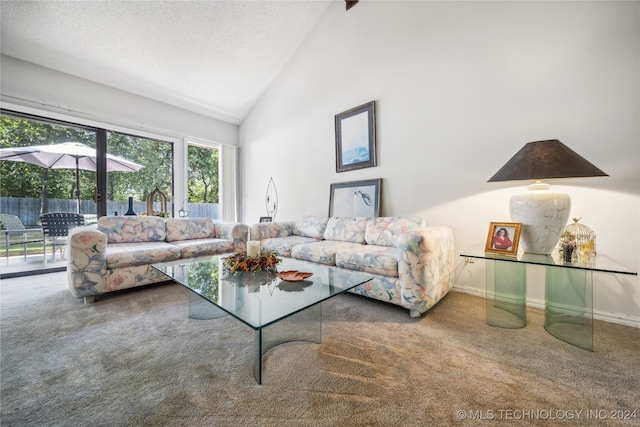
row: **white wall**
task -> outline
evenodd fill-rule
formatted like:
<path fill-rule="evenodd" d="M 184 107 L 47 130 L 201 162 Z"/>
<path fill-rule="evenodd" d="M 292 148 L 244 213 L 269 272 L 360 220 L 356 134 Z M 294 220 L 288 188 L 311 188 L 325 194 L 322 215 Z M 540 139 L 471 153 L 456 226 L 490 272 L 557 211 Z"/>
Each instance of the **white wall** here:
<path fill-rule="evenodd" d="M 291 220 L 306 214 L 327 215 L 330 183 L 383 178 L 381 215 L 420 215 L 430 223 L 451 225 L 456 235 L 456 253 L 477 242 L 484 242 L 490 221 L 509 221 L 508 197 L 529 183 L 489 183 L 485 182 L 525 143 L 543 139 L 558 139 L 611 175 L 606 178 L 555 180 L 552 187 L 569 192 L 573 201 L 572 214 L 596 231 L 598 249 L 637 271 L 640 266 L 640 35 L 640 3 L 634 2 L 430 2 L 364 1 L 346 13 L 343 2 L 336 2 L 240 127 L 242 201 L 242 222 L 253 223 L 265 214 L 264 196 L 270 176 L 274 178 L 279 196 L 278 220 Z M 376 103 L 378 167 L 335 173 L 334 114 L 375 99 Z M 594 306 L 597 316 L 640 326 L 640 284 L 637 276 L 595 275 Z M 465 267 L 459 259 L 457 289 L 479 293 L 484 291 L 484 270 L 481 262 Z M 544 298 L 543 276 L 534 267 L 529 271 L 528 296 L 532 305 L 542 305 Z"/>
<path fill-rule="evenodd" d="M 0 58 L 0 80 L 3 108 L 10 104 L 31 108 L 86 120 L 174 137 L 183 137 L 196 138 L 220 144 L 238 146 L 238 126 L 136 95 L 7 56 L 3 54 Z"/>

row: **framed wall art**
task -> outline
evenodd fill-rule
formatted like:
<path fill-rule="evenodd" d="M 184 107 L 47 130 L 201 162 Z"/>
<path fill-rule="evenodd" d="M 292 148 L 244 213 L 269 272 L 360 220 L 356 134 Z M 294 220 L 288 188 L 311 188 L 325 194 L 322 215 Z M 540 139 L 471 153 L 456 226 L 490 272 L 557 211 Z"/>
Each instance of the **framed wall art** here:
<path fill-rule="evenodd" d="M 488 233 L 485 248 L 485 252 L 496 253 L 506 255 L 516 255 L 520 238 L 522 227 L 522 223 L 498 222 L 491 222 Z"/>
<path fill-rule="evenodd" d="M 264 217 L 260 217 L 259 220 L 260 223 L 268 223 L 273 222 L 273 218 L 270 216 L 262 216 Z"/>
<path fill-rule="evenodd" d="M 329 217 L 378 217 L 380 212 L 380 203 L 381 179 L 368 180 L 338 183 L 331 184 L 330 189 L 330 196 Z"/>
<path fill-rule="evenodd" d="M 357 169 L 376 166 L 376 147 L 375 124 L 375 101 L 371 101 L 367 103 L 335 115 L 336 161 L 336 172 L 342 172 Z"/>

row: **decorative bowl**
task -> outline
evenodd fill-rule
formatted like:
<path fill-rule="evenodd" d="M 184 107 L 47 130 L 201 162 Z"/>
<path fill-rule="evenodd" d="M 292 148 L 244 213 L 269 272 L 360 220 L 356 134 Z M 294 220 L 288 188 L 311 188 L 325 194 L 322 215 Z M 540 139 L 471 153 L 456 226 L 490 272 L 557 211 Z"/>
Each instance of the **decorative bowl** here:
<path fill-rule="evenodd" d="M 289 282 L 296 282 L 304 280 L 313 275 L 314 274 L 306 272 L 302 272 L 295 270 L 289 270 L 287 271 L 283 271 L 278 273 L 278 277 L 283 280 Z"/>

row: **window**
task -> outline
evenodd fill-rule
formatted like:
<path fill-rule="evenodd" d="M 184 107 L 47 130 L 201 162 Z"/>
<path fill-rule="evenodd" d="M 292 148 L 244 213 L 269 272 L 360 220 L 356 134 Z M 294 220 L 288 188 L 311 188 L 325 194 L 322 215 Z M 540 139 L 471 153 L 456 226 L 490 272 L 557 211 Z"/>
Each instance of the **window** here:
<path fill-rule="evenodd" d="M 193 217 L 207 217 L 217 220 L 221 218 L 219 206 L 219 150 L 215 147 L 203 144 L 199 144 L 189 141 L 187 147 L 187 205 L 180 208 L 186 211 L 186 215 Z"/>
<path fill-rule="evenodd" d="M 163 193 L 167 202 L 167 216 L 174 216 L 173 171 L 174 156 L 172 143 L 122 133 L 108 132 L 107 137 L 107 150 L 108 154 L 124 158 L 144 166 L 135 173 L 108 173 L 106 198 L 108 215 L 114 215 L 117 211 L 120 216 L 128 211 L 128 203 L 129 197 L 133 198 L 133 211 L 139 215 L 161 215 L 162 206 L 158 198 L 154 198 L 153 213 L 147 212 L 147 199 L 150 194 L 157 189 Z"/>

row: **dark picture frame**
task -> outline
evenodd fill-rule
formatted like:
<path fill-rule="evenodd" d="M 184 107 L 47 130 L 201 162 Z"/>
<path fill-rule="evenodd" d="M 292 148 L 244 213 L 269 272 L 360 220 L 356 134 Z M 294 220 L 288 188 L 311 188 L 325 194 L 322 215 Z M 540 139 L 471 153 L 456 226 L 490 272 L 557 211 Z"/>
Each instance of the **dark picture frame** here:
<path fill-rule="evenodd" d="M 270 216 L 263 216 L 265 217 L 260 217 L 259 222 L 262 223 L 268 223 L 273 222 L 273 218 Z"/>
<path fill-rule="evenodd" d="M 375 101 L 371 101 L 367 103 L 335 115 L 336 172 L 341 172 L 376 166 L 377 165 L 376 154 L 376 134 Z"/>
<path fill-rule="evenodd" d="M 335 183 L 330 185 L 329 217 L 378 217 L 380 213 L 380 205 L 381 185 L 382 179 L 371 179 L 358 181 Z"/>
<path fill-rule="evenodd" d="M 491 222 L 489 229 L 485 246 L 485 252 L 496 253 L 506 255 L 517 255 L 518 247 L 522 229 L 522 223 L 502 222 Z"/>

